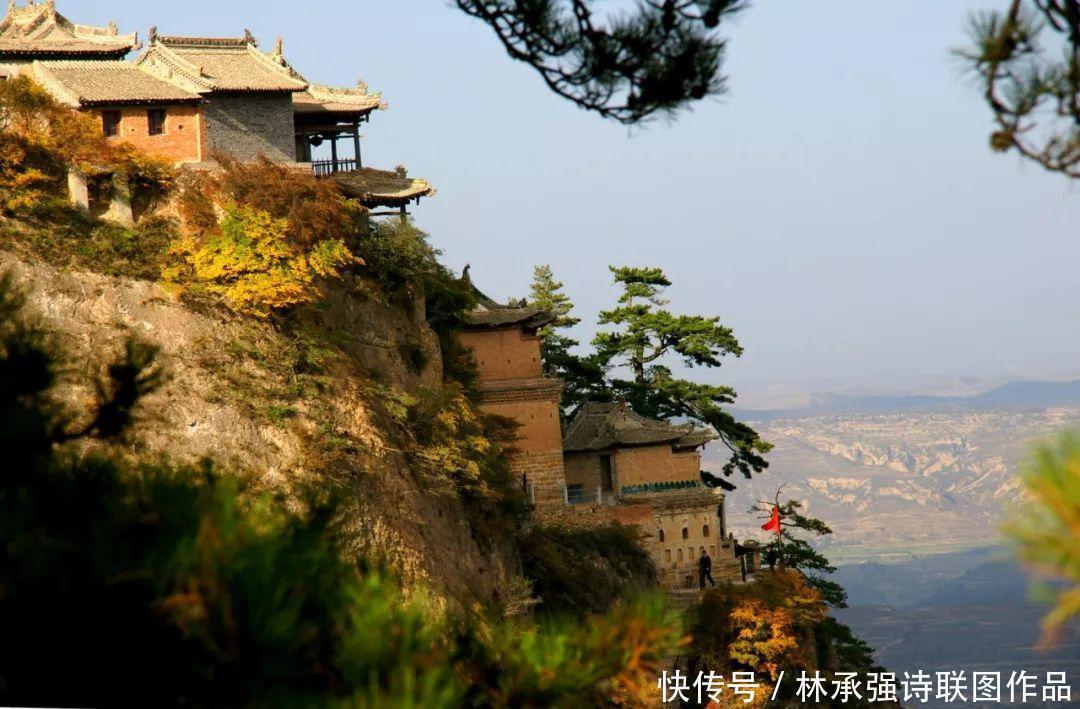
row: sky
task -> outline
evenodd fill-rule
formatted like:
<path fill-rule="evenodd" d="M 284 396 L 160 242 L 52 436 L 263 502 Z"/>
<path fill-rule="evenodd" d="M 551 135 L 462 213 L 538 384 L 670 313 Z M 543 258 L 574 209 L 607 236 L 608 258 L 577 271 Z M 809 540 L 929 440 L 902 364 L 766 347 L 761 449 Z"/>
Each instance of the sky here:
<path fill-rule="evenodd" d="M 951 49 L 964 44 L 967 12 L 994 5 L 994 0 L 829 1 L 761 0 L 726 27 L 730 92 L 672 120 L 630 129 L 581 110 L 550 93 L 533 70 L 508 58 L 490 29 L 441 0 L 321 0 L 317 3 L 189 0 L 183 3 L 58 1 L 60 11 L 76 22 L 100 24 L 115 18 L 124 32 L 157 26 L 162 34 L 241 35 L 246 26 L 269 48 L 283 35 L 286 58 L 311 81 L 351 86 L 360 76 L 391 105 L 362 129 L 365 165 L 389 168 L 399 164 L 434 183 L 439 193 L 413 210 L 414 217 L 455 270 L 469 263 L 474 282 L 495 298 L 526 295 L 534 264 L 549 263 L 577 306 L 579 340 L 590 340 L 597 312 L 615 300 L 608 264 L 661 266 L 675 283 L 668 293 L 673 310 L 721 316 L 741 340 L 745 355 L 700 378 L 737 385 L 750 406 L 778 392 L 853 388 L 906 392 L 953 380 L 1080 376 L 1080 185 L 989 150 L 990 115 Z"/>

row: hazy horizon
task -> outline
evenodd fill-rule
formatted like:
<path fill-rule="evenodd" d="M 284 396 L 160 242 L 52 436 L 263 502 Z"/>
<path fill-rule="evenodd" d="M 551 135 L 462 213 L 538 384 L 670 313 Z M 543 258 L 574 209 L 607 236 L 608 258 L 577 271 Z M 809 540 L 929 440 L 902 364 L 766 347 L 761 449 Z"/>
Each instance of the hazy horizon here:
<path fill-rule="evenodd" d="M 99 24 L 115 18 L 124 33 L 156 25 L 163 34 L 240 35 L 248 26 L 268 49 L 281 34 L 287 58 L 312 81 L 348 86 L 361 76 L 391 104 L 362 129 L 365 163 L 388 168 L 402 162 L 440 190 L 413 211 L 455 270 L 470 262 L 474 280 L 494 297 L 526 294 L 534 263 L 550 263 L 578 307 L 580 340 L 588 340 L 596 313 L 615 299 L 606 265 L 614 263 L 661 265 L 676 283 L 670 294 L 672 309 L 721 315 L 739 337 L 747 353 L 708 378 L 739 387 L 745 407 L 770 387 L 911 391 L 948 378 L 1043 378 L 1080 372 L 1080 283 L 1074 266 L 1080 259 L 1080 192 L 1066 180 L 989 150 L 990 113 L 949 50 L 965 43 L 965 13 L 993 2 L 829 3 L 761 2 L 728 26 L 730 94 L 669 121 L 631 130 L 578 110 L 549 92 L 535 72 L 510 60 L 488 28 L 439 0 L 321 3 L 306 16 L 292 3 L 194 1 L 180 5 L 60 0 L 58 9 L 74 21 Z"/>

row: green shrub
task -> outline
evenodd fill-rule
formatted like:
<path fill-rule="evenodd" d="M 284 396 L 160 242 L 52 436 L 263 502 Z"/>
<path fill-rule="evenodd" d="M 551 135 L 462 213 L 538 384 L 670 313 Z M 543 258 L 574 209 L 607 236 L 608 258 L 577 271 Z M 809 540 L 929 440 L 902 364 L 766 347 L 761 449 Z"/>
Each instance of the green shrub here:
<path fill-rule="evenodd" d="M 607 611 L 613 604 L 657 585 L 657 572 L 651 559 L 640 543 L 641 532 L 635 527 L 615 524 L 590 528 L 572 529 L 539 526 L 533 528 L 520 539 L 524 574 L 534 581 L 534 593 L 540 601 L 539 609 L 546 613 L 601 613 Z"/>
<path fill-rule="evenodd" d="M 359 239 L 357 252 L 367 265 L 367 271 L 390 298 L 406 299 L 421 294 L 425 299 L 428 323 L 441 335 L 461 328 L 464 314 L 475 305 L 475 297 L 467 284 L 453 276 L 438 260 L 440 252 L 430 245 L 428 235 L 411 223 L 397 219 L 371 222 L 367 231 Z"/>
<path fill-rule="evenodd" d="M 428 356 L 422 346 L 417 343 L 408 342 L 400 345 L 398 349 L 401 356 L 413 374 L 420 374 L 424 369 L 428 362 Z"/>

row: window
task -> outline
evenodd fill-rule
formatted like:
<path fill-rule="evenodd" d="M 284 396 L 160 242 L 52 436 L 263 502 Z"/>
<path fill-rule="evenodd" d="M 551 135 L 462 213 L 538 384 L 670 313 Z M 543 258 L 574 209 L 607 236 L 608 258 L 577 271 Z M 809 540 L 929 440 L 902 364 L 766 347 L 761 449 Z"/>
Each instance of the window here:
<path fill-rule="evenodd" d="M 707 524 L 702 526 L 702 533 L 703 537 L 708 538 L 709 536 L 709 527 Z"/>
<path fill-rule="evenodd" d="M 682 539 L 688 539 L 689 535 L 689 530 L 685 526 L 682 530 Z"/>
<path fill-rule="evenodd" d="M 659 529 L 659 541 L 664 543 L 665 539 L 665 534 L 663 529 Z"/>
<path fill-rule="evenodd" d="M 121 122 L 121 111 L 111 110 L 102 111 L 102 126 L 104 135 L 108 137 L 118 136 Z"/>
<path fill-rule="evenodd" d="M 165 130 L 166 109 L 151 109 L 147 111 L 148 121 L 148 132 L 151 136 L 164 134 Z"/>
<path fill-rule="evenodd" d="M 570 504 L 580 504 L 586 502 L 583 486 L 582 484 L 573 484 L 571 485 L 567 485 L 567 502 Z"/>

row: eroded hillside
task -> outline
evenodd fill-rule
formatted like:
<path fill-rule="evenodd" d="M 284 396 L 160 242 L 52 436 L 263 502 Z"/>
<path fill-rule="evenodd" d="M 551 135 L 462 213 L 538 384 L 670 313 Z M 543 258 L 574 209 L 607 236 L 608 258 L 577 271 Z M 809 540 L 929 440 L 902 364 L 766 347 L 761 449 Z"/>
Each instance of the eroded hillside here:
<path fill-rule="evenodd" d="M 260 485 L 294 494 L 305 487 L 324 488 L 341 485 L 349 492 L 352 546 L 398 571 L 408 588 L 419 584 L 462 604 L 502 605 L 519 572 L 513 546 L 475 532 L 460 500 L 454 494 L 440 493 L 411 466 L 403 446 L 409 441 L 391 413 L 402 397 L 440 385 L 441 361 L 437 337 L 424 321 L 422 306 L 388 304 L 370 284 L 352 275 L 335 288 L 327 302 L 287 336 L 269 324 L 231 314 L 218 306 L 190 307 L 170 296 L 154 282 L 59 268 L 0 251 L 0 272 L 10 270 L 28 297 L 29 309 L 68 355 L 59 396 L 72 411 L 79 411 L 93 392 L 75 382 L 91 381 L 131 336 L 158 346 L 166 383 L 142 402 L 136 425 L 122 445 L 123 453 L 136 459 L 189 462 L 211 457 L 217 464 L 256 478 Z"/>
<path fill-rule="evenodd" d="M 1080 420 L 1080 410 L 1071 406 L 1023 410 L 999 409 L 980 411 L 844 414 L 774 420 L 762 426 L 763 437 L 777 445 L 770 455 L 769 472 L 743 484 L 730 496 L 734 504 L 732 524 L 755 530 L 753 519 L 744 512 L 754 500 L 772 498 L 778 485 L 785 484 L 783 496 L 801 500 L 813 514 L 829 521 L 836 534 L 829 542 L 837 556 L 914 555 L 996 542 L 1005 507 L 1019 495 L 1018 464 L 1034 442 Z"/>

